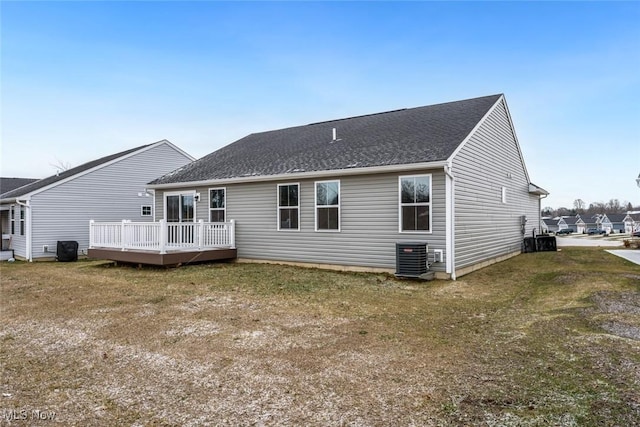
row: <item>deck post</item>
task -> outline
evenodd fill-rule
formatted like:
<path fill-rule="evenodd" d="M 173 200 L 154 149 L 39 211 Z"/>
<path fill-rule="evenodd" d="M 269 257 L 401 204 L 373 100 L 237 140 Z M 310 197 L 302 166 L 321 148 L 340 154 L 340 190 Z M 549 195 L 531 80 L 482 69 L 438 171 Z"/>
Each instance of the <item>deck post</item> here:
<path fill-rule="evenodd" d="M 235 248 L 235 221 L 236 220 L 232 219 L 229 222 L 229 240 L 230 246 L 231 248 Z"/>
<path fill-rule="evenodd" d="M 197 247 L 198 245 L 198 250 L 202 250 L 204 239 L 204 222 L 201 218 L 198 222 L 198 242 Z"/>
<path fill-rule="evenodd" d="M 122 220 L 121 225 L 121 250 L 124 251 L 126 250 L 126 243 L 127 239 L 126 232 L 126 227 L 125 227 L 127 220 Z"/>
<path fill-rule="evenodd" d="M 90 228 L 89 245 L 89 249 L 92 249 L 94 244 L 94 222 L 95 222 L 92 218 L 90 221 Z"/>
<path fill-rule="evenodd" d="M 165 254 L 166 252 L 166 247 L 165 247 L 167 239 L 167 223 L 165 219 L 162 219 L 158 222 L 160 223 L 159 242 L 159 250 L 160 254 Z"/>

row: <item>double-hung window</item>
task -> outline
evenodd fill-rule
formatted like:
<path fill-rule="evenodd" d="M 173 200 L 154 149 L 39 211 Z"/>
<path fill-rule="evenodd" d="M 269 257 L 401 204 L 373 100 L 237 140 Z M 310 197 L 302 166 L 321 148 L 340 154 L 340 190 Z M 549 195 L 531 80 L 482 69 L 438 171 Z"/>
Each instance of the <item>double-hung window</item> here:
<path fill-rule="evenodd" d="M 340 231 L 340 181 L 324 181 L 315 183 L 315 190 L 316 231 Z"/>
<path fill-rule="evenodd" d="M 430 175 L 402 176 L 399 179 L 400 205 L 400 232 L 431 232 L 431 175 Z"/>
<path fill-rule="evenodd" d="M 300 207 L 299 194 L 299 184 L 278 184 L 278 230 L 299 230 Z"/>
<path fill-rule="evenodd" d="M 213 188 L 209 190 L 210 202 L 210 222 L 225 222 L 226 218 L 226 188 Z"/>

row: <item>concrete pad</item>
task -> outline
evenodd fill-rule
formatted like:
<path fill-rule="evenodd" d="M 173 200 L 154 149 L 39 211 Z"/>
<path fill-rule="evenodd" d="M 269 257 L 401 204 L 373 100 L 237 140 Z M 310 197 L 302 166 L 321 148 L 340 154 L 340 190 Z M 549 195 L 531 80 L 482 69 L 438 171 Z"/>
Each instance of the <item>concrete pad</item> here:
<path fill-rule="evenodd" d="M 608 252 L 612 254 L 623 258 L 633 263 L 640 265 L 640 250 L 632 250 L 626 249 L 628 250 L 606 250 L 606 252 Z"/>

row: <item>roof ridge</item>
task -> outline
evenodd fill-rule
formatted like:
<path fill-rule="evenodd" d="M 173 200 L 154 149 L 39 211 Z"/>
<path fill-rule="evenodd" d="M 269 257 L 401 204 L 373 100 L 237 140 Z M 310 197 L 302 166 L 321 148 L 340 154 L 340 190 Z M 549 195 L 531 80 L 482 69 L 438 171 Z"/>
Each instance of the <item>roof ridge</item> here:
<path fill-rule="evenodd" d="M 375 116 L 379 115 L 386 114 L 403 111 L 407 110 L 409 108 L 400 108 L 402 109 L 391 110 L 383 112 L 373 113 L 354 116 L 343 118 L 328 120 L 311 123 L 306 125 L 307 126 L 336 122 L 348 120 L 365 117 Z"/>
<path fill-rule="evenodd" d="M 307 124 L 306 126 L 310 126 L 315 125 L 348 120 L 359 118 L 368 117 L 392 113 L 403 111 L 434 107 L 443 105 L 447 104 L 451 104 L 465 102 L 480 99 L 503 96 L 502 92 L 497 94 L 487 95 L 483 96 L 464 99 L 460 100 L 440 102 L 440 103 L 424 105 L 413 107 L 408 107 L 391 110 L 387 111 L 365 114 L 342 118 L 320 121 Z M 300 127 L 298 126 L 292 126 L 295 127 Z"/>

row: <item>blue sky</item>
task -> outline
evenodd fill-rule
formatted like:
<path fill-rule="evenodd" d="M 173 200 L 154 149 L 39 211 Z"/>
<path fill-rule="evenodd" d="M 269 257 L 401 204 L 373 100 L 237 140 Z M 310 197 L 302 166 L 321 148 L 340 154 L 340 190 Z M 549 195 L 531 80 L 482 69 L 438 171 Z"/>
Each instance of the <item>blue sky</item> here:
<path fill-rule="evenodd" d="M 542 206 L 570 207 L 576 197 L 592 203 L 617 198 L 640 206 L 640 190 L 634 181 L 640 172 L 640 2 L 128 2 L 1 2 L 0 6 L 1 32 L 1 175 L 8 176 L 42 177 L 56 173 L 52 164 L 63 162 L 74 166 L 97 157 L 166 138 L 198 158 L 248 134 L 325 120 L 501 93 L 505 93 L 531 180 L 552 193 Z"/>

